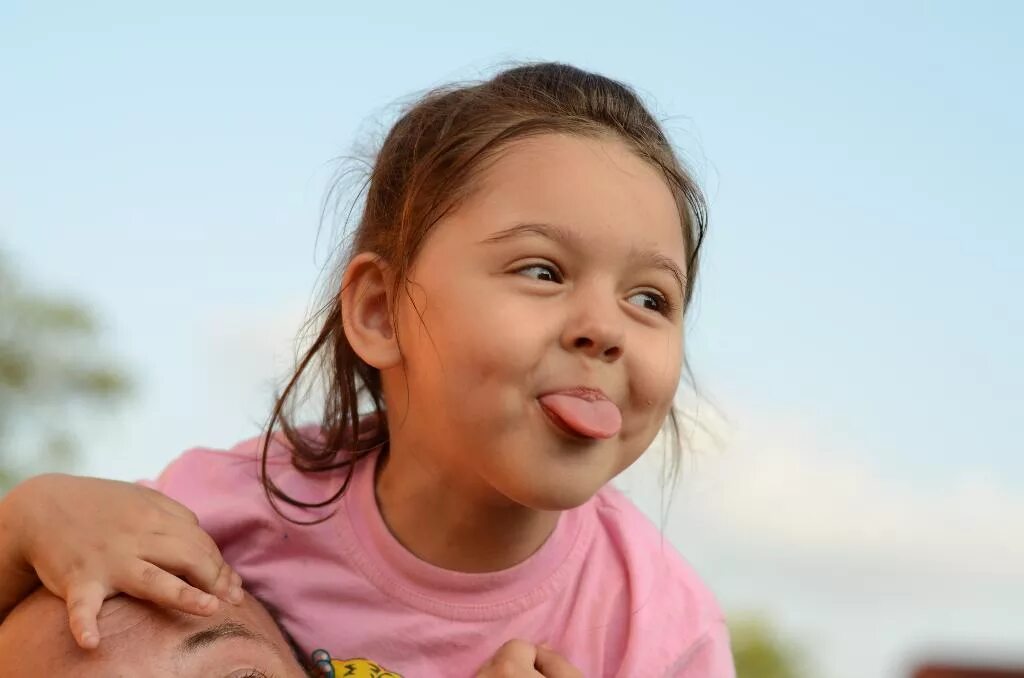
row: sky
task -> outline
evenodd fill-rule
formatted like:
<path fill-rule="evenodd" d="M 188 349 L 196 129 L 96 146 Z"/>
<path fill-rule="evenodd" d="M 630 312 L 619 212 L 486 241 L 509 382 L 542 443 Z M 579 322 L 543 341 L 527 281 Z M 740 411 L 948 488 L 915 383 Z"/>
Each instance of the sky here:
<path fill-rule="evenodd" d="M 139 3 L 4 3 L 0 8 L 0 246 L 28 285 L 86 301 L 102 321 L 102 341 L 136 378 L 135 397 L 125 406 L 90 421 L 80 471 L 125 479 L 153 476 L 173 457 L 193 445 L 225 446 L 257 432 L 292 357 L 293 340 L 338 242 L 336 228 L 320 222 L 320 208 L 338 158 L 374 142 L 403 102 L 434 85 L 486 76 L 502 65 L 529 59 L 566 61 L 631 83 L 651 105 L 709 196 L 710 224 L 686 348 L 698 382 L 678 399 L 699 423 L 675 492 L 657 486 L 661 450 L 654 449 L 619 481 L 699 570 L 731 613 L 762 612 L 807 655 L 816 678 L 905 677 L 914 660 L 934 656 L 1024 659 L 1024 449 L 1018 429 L 1024 396 L 1022 221 L 1018 201 L 1024 143 L 1024 5 L 1012 2 L 798 3 L 546 3 L 530 0 L 488 8 L 478 3 L 305 3 L 297 15 L 263 3 L 176 3 L 169 14 Z"/>

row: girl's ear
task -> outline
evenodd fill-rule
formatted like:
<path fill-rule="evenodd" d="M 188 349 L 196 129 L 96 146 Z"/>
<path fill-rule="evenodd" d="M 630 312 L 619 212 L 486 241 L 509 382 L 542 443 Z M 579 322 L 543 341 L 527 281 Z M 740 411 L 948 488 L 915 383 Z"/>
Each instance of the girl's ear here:
<path fill-rule="evenodd" d="M 355 256 L 345 271 L 340 293 L 343 328 L 347 339 L 358 356 L 370 366 L 383 370 L 399 365 L 401 361 L 396 332 L 393 326 L 389 300 L 390 284 L 389 267 L 377 254 L 364 252 Z"/>

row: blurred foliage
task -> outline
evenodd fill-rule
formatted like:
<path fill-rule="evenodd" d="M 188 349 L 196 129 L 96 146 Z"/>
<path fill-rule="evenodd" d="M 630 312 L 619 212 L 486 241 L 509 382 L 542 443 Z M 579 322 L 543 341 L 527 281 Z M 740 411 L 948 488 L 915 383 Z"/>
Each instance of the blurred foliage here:
<path fill-rule="evenodd" d="M 735 662 L 737 678 L 803 678 L 806 674 L 802 659 L 797 650 L 780 638 L 772 627 L 765 619 L 755 616 L 748 616 L 731 620 L 729 624 L 733 654 Z"/>
<path fill-rule="evenodd" d="M 69 467 L 77 450 L 74 436 L 76 417 L 83 409 L 110 406 L 127 394 L 130 386 L 127 376 L 118 366 L 103 358 L 99 347 L 96 321 L 88 309 L 79 302 L 35 292 L 24 287 L 7 260 L 0 255 L 0 495 L 26 475 L 45 470 L 55 470 Z"/>

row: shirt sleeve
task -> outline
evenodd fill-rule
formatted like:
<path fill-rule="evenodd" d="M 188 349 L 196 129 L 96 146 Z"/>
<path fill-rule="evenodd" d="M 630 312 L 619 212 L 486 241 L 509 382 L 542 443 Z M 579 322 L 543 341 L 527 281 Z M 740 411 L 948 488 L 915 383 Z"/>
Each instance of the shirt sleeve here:
<path fill-rule="evenodd" d="M 728 630 L 723 620 L 715 623 L 702 638 L 684 653 L 665 673 L 666 678 L 736 678 L 735 668 L 730 646 Z"/>
<path fill-rule="evenodd" d="M 278 521 L 265 497 L 258 473 L 258 461 L 251 455 L 218 450 L 194 449 L 186 452 L 170 463 L 156 479 L 140 482 L 189 508 L 197 515 L 200 525 L 217 543 L 226 559 L 234 565 L 256 547 L 264 532 Z"/>

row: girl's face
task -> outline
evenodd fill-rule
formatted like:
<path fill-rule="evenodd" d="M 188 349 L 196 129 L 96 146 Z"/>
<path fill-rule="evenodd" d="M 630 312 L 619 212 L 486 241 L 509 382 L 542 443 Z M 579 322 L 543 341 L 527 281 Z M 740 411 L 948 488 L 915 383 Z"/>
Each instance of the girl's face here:
<path fill-rule="evenodd" d="M 472 195 L 430 233 L 412 267 L 408 292 L 398 300 L 398 334 L 405 365 L 383 373 L 394 450 L 404 448 L 463 490 L 545 511 L 577 507 L 648 448 L 667 416 L 679 381 L 682 357 L 682 287 L 678 276 L 686 276 L 684 242 L 680 220 L 671 192 L 658 171 L 617 140 L 550 134 L 512 143 L 482 174 Z M 545 394 L 578 388 L 599 389 L 614 406 L 578 403 L 577 418 Z M 616 426 L 614 408 L 621 413 L 621 426 Z"/>

